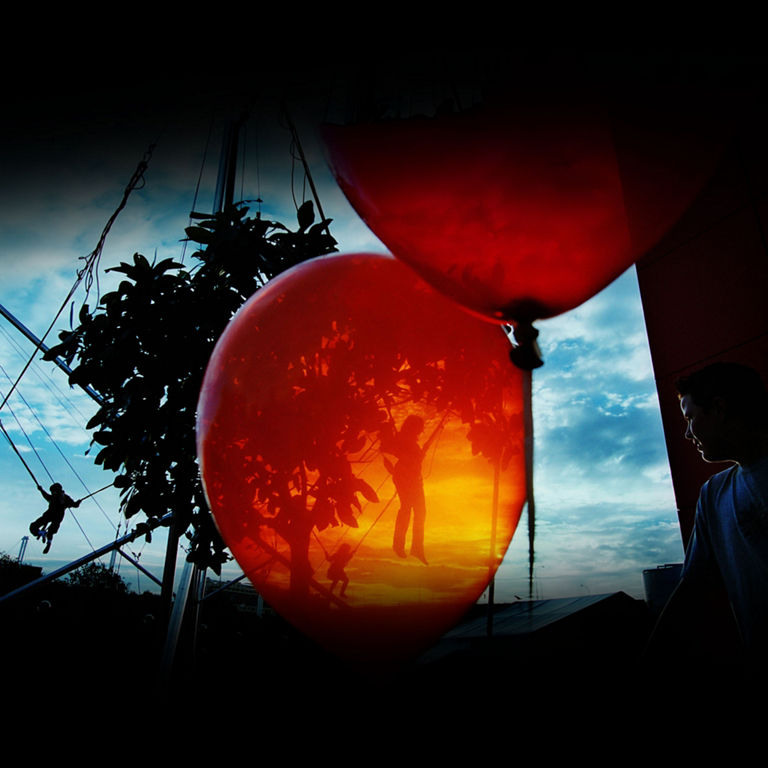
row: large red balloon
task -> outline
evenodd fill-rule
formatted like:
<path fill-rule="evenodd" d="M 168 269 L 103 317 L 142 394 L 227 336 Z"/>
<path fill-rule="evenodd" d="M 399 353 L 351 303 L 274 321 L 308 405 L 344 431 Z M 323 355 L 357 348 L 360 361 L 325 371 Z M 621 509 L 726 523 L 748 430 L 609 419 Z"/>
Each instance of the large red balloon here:
<path fill-rule="evenodd" d="M 516 527 L 525 496 L 521 373 L 508 363 L 509 341 L 501 329 L 472 317 L 429 287 L 413 272 L 390 256 L 344 255 L 315 259 L 282 274 L 251 298 L 232 321 L 217 344 L 205 377 L 198 408 L 198 450 L 205 489 L 219 530 L 239 564 L 268 603 L 300 629 L 338 655 L 363 660 L 398 660 L 420 652 L 457 621 L 482 593 L 502 559 Z"/>
<path fill-rule="evenodd" d="M 544 97 L 539 101 L 507 107 L 489 107 L 436 116 L 328 126 L 323 129 L 331 167 L 351 205 L 393 254 L 415 268 L 428 282 L 480 316 L 495 321 L 528 323 L 572 309 L 599 291 L 630 266 L 681 215 L 711 170 L 720 143 L 707 134 L 705 120 L 691 127 L 691 116 L 674 101 L 652 110 L 647 100 L 612 111 L 604 105 L 570 99 L 550 102 Z"/>

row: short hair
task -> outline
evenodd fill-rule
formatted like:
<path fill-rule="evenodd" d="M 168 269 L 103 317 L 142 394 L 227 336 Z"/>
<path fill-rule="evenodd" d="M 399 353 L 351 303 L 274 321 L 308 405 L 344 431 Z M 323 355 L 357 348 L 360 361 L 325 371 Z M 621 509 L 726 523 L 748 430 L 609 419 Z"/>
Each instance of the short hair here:
<path fill-rule="evenodd" d="M 689 395 L 695 404 L 703 408 L 709 408 L 716 397 L 722 397 L 738 411 L 762 406 L 764 408 L 768 407 L 768 391 L 758 372 L 754 369 L 743 364 L 728 362 L 715 362 L 678 379 L 675 384 L 679 397 Z"/>
<path fill-rule="evenodd" d="M 401 427 L 401 433 L 405 432 L 406 433 L 417 435 L 424 429 L 425 424 L 423 418 L 417 415 L 410 414 L 405 419 Z"/>

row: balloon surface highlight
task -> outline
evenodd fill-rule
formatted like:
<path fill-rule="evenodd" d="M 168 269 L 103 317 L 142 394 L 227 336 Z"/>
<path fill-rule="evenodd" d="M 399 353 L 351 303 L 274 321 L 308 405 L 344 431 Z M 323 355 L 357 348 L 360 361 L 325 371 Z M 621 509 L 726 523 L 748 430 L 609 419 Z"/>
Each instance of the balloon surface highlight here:
<path fill-rule="evenodd" d="M 510 343 L 501 329 L 469 315 L 424 283 L 414 272 L 391 257 L 357 254 L 324 257 L 303 263 L 271 281 L 244 305 L 220 338 L 206 372 L 198 406 L 198 452 L 205 490 L 218 528 L 236 560 L 269 605 L 318 643 L 346 659 L 369 661 L 406 659 L 428 647 L 477 601 L 500 563 L 517 526 L 525 496 L 522 374 L 508 362 Z"/>

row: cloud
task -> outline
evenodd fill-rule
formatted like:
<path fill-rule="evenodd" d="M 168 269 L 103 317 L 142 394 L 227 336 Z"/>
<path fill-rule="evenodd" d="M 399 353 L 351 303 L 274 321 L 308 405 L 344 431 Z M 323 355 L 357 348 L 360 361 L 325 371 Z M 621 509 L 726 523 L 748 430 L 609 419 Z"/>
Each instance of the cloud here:
<path fill-rule="evenodd" d="M 642 569 L 681 559 L 682 549 L 651 363 L 635 272 L 632 268 L 598 295 L 570 313 L 537 324 L 545 365 L 533 373 L 534 442 L 534 495 L 536 504 L 535 573 L 540 596 L 622 590 L 642 598 Z M 528 547 L 526 526 L 523 520 L 502 566 L 500 596 L 527 590 Z"/>

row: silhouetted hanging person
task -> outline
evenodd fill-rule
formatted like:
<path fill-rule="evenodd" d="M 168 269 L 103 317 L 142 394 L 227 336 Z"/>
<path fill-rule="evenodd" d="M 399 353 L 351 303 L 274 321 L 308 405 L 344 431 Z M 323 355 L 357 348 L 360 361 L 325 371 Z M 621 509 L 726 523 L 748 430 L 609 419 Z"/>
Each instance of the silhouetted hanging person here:
<path fill-rule="evenodd" d="M 424 549 L 424 532 L 426 513 L 426 508 L 422 474 L 422 462 L 427 449 L 435 435 L 433 434 L 422 449 L 417 440 L 424 429 L 424 421 L 420 416 L 409 415 L 386 451 L 396 456 L 398 460 L 394 467 L 385 460 L 386 467 L 391 471 L 400 502 L 400 507 L 397 514 L 393 542 L 393 550 L 401 557 L 406 557 L 405 544 L 406 535 L 413 515 L 410 553 L 427 565 Z"/>
<path fill-rule="evenodd" d="M 328 558 L 330 565 L 327 572 L 327 576 L 332 582 L 330 589 L 331 593 L 339 581 L 342 585 L 340 592 L 341 597 L 345 596 L 346 589 L 349 583 L 349 578 L 344 569 L 351 559 L 353 555 L 353 551 L 349 544 L 344 543 L 333 555 Z"/>
<path fill-rule="evenodd" d="M 58 530 L 63 519 L 67 508 L 78 508 L 81 501 L 75 501 L 65 493 L 60 483 L 55 483 L 50 486 L 50 493 L 46 492 L 41 486 L 37 486 L 39 490 L 49 505 L 45 513 L 30 524 L 29 531 L 37 538 L 42 538 L 46 543 L 43 553 L 45 554 L 50 550 L 52 539 Z"/>

